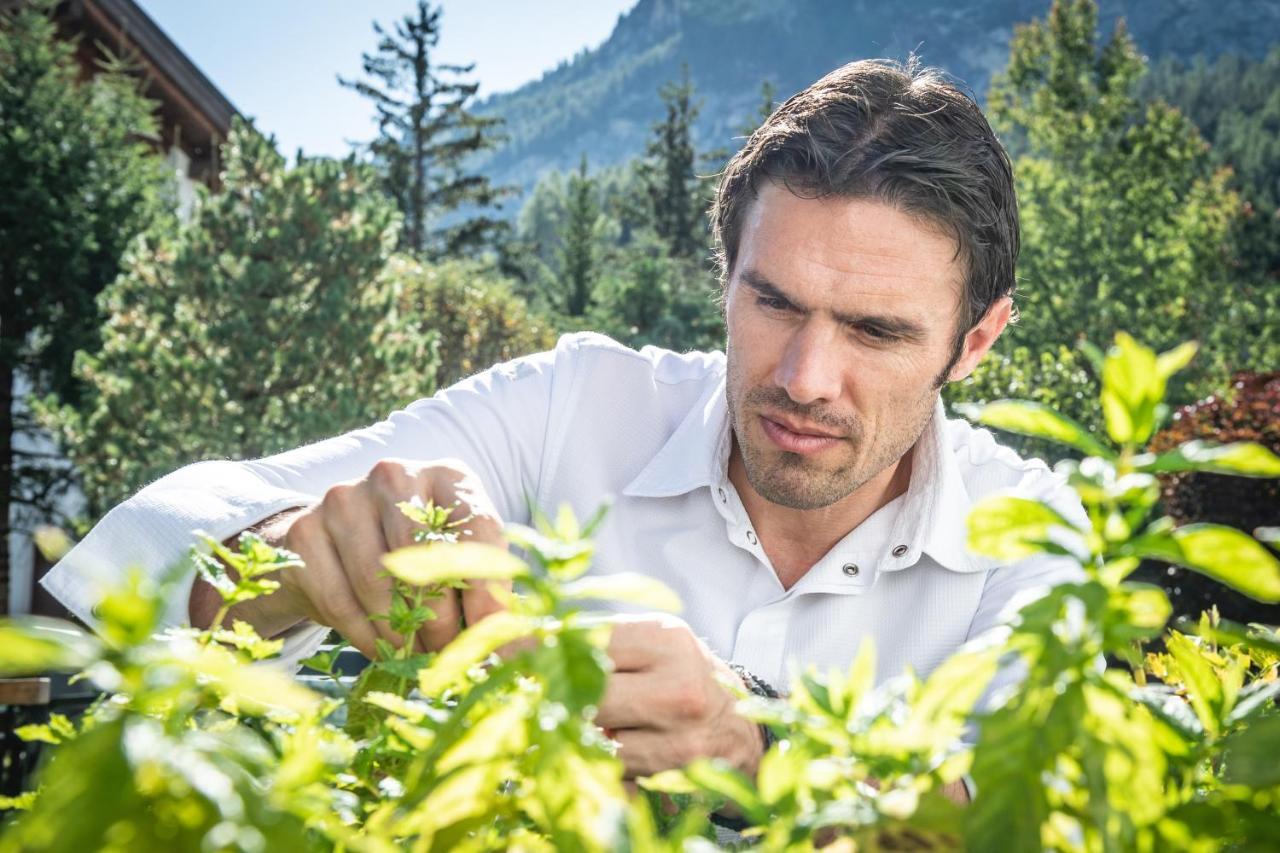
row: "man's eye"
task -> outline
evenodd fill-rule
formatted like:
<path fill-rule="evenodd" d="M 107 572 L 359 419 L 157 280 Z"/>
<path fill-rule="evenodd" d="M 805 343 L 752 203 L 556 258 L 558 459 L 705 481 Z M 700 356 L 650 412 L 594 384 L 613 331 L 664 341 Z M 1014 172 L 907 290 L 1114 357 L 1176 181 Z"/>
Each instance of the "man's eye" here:
<path fill-rule="evenodd" d="M 758 296 L 756 301 L 758 305 L 769 310 L 782 311 L 790 309 L 790 303 L 780 297 Z"/>
<path fill-rule="evenodd" d="M 891 342 L 896 340 L 896 336 L 891 333 L 885 331 L 879 327 L 867 325 L 863 325 L 853 327 L 872 339 L 882 342 Z"/>

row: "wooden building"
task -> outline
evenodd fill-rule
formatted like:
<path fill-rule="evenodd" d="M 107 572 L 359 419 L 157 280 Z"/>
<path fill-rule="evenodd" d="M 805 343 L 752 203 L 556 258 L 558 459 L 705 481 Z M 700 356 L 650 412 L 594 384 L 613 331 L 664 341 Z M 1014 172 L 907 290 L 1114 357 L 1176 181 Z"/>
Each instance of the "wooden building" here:
<path fill-rule="evenodd" d="M 134 0 L 66 0 L 57 4 L 54 15 L 61 36 L 78 39 L 78 59 L 86 77 L 96 74 L 111 57 L 122 59 L 142 78 L 144 93 L 158 104 L 160 136 L 152 141 L 173 168 L 179 208 L 184 217 L 190 213 L 199 184 L 216 190 L 219 183 L 219 149 L 228 134 L 237 109 L 144 11 Z M 9 613 L 60 611 L 56 604 L 34 582 L 47 568 L 27 533 L 40 519 L 11 518 Z M 30 450 L 56 452 L 56 446 L 43 434 L 15 435 L 15 444 Z M 82 502 L 80 494 L 67 494 L 62 507 L 69 515 L 77 512 Z M 27 384 L 19 374 L 15 388 L 15 401 L 24 398 Z M 0 13 L 7 11 L 30 0 L 0 0 Z M 209 5 L 210 15 L 219 12 L 216 4 Z"/>

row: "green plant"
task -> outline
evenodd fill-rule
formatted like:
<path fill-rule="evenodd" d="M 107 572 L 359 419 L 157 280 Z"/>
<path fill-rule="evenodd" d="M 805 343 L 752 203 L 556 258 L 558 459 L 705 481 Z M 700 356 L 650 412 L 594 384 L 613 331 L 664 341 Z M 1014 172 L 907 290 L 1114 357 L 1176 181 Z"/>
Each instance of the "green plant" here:
<path fill-rule="evenodd" d="M 190 223 L 170 223 L 135 240 L 124 259 L 122 273 L 99 297 L 105 319 L 98 348 L 77 357 L 76 374 L 86 385 L 81 401 L 46 399 L 36 410 L 75 464 L 93 511 L 101 513 L 148 482 L 185 463 L 208 458 L 254 458 L 364 425 L 433 389 L 423 385 L 434 357 L 431 332 L 397 322 L 388 275 L 399 221 L 393 204 L 376 192 L 375 173 L 352 160 L 302 159 L 290 168 L 271 140 L 238 121 L 222 151 L 223 189 L 202 196 Z"/>
<path fill-rule="evenodd" d="M 1156 434 L 1149 449 L 1160 452 L 1194 441 L 1226 442 L 1252 441 L 1280 454 L 1280 373 L 1236 373 L 1226 391 L 1176 410 L 1169 425 Z M 1208 472 L 1177 472 L 1161 475 L 1161 502 L 1165 512 L 1179 524 L 1210 522 L 1228 524 L 1244 530 L 1280 526 L 1280 479 L 1246 479 Z M 1193 617 L 1215 604 L 1227 617 L 1241 621 L 1280 622 L 1280 607 L 1262 604 L 1222 588 L 1184 569 L 1149 564 L 1142 569 L 1147 574 L 1158 574 L 1160 584 L 1170 591 L 1175 613 Z"/>
<path fill-rule="evenodd" d="M 1193 356 L 1192 345 L 1159 355 L 1121 334 L 1107 355 L 1093 351 L 1107 435 L 1099 436 L 1042 403 L 1001 401 L 971 410 L 985 424 L 1067 444 L 1083 457 L 1057 466 L 1083 502 L 1089 521 L 1077 524 L 1046 503 L 1008 494 L 983 499 L 969 518 L 970 547 L 1012 565 L 1025 556 L 1048 553 L 1079 562 L 1086 579 L 1057 587 L 1022 608 L 1004 633 L 979 638 L 922 679 L 909 673 L 875 685 L 874 650 L 864 647 L 848 673 L 805 672 L 785 700 L 744 699 L 740 708 L 781 735 L 753 779 L 706 759 L 647 778 L 644 797 L 627 798 L 611 740 L 591 722 L 608 677 L 608 623 L 582 612 L 589 601 L 615 597 L 655 608 L 674 608 L 671 592 L 640 576 L 588 576 L 594 519 L 582 528 L 569 512 L 508 531 L 532 562 L 486 546 L 456 542 L 449 509 L 426 504 L 403 507 L 422 526 L 421 543 L 386 557 L 398 588 L 388 620 L 406 640 L 430 614 L 430 598 L 441 585 L 492 581 L 508 609 L 469 627 L 435 656 L 387 644 L 356 686 L 338 682 L 331 700 L 300 686 L 260 661 L 274 650 L 244 625 L 214 632 L 173 629 L 153 637 L 164 592 L 135 579 L 103 600 L 101 637 L 43 620 L 0 623 L 0 675 L 55 669 L 80 670 L 109 694 L 78 724 L 59 718 L 24 732 L 54 746 L 33 794 L 1 804 L 19 811 L 0 837 L 0 851 L 59 849 L 160 850 L 696 850 L 710 847 L 709 814 L 731 808 L 747 823 L 742 839 L 768 850 L 942 849 L 1060 851 L 1273 849 L 1280 840 L 1280 709 L 1280 634 L 1268 627 L 1235 625 L 1212 614 L 1165 632 L 1171 605 L 1161 589 L 1128 579 L 1144 556 L 1176 562 L 1264 601 L 1280 601 L 1280 560 L 1260 542 L 1227 526 L 1151 520 L 1163 473 L 1193 471 L 1264 477 L 1280 476 L 1280 457 L 1254 443 L 1184 444 L 1156 453 L 1143 450 L 1161 419 L 1167 379 Z M 245 535 L 237 551 L 216 545 L 196 561 L 226 601 L 270 592 L 270 571 L 293 558 Z M 977 799 L 963 808 L 942 793 L 966 771 L 976 780 Z M 1002 666 L 1021 673 L 1015 689 L 984 697 L 986 681 Z M 1257 534 L 1274 545 L 1280 538 L 1274 527 Z M 1164 649 L 1151 653 L 1143 645 L 1159 637 Z M 331 670 L 332 653 L 310 661 Z M 1103 671 L 1104 654 L 1125 662 Z"/>

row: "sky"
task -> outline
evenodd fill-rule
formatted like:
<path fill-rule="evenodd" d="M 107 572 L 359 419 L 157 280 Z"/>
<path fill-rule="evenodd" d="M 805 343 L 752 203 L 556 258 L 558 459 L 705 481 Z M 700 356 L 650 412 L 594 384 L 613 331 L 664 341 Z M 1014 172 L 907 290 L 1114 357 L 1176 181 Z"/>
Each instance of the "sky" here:
<path fill-rule="evenodd" d="M 301 147 L 307 154 L 341 156 L 349 152 L 349 142 L 367 142 L 376 132 L 371 103 L 338 84 L 335 76 L 359 77 L 361 53 L 375 49 L 374 19 L 386 26 L 416 10 L 413 0 L 135 0 L 241 113 L 254 117 L 260 130 L 274 134 L 283 153 L 291 157 Z M 444 0 L 438 61 L 458 64 L 477 63 L 471 78 L 480 82 L 479 97 L 516 88 L 585 48 L 595 48 L 609 36 L 619 16 L 637 1 L 631 0 Z"/>

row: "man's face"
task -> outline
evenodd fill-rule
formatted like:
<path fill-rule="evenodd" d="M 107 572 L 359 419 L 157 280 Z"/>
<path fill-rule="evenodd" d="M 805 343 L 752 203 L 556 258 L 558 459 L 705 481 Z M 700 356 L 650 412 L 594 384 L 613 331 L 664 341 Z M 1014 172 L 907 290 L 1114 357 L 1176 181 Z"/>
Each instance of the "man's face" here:
<path fill-rule="evenodd" d="M 898 461 L 916 442 L 933 413 L 940 377 L 947 371 L 958 323 L 963 272 L 954 241 L 880 201 L 799 198 L 782 187 L 766 183 L 746 214 L 726 304 L 729 412 L 747 477 L 753 489 L 770 502 L 795 509 L 816 509 L 838 502 Z"/>

